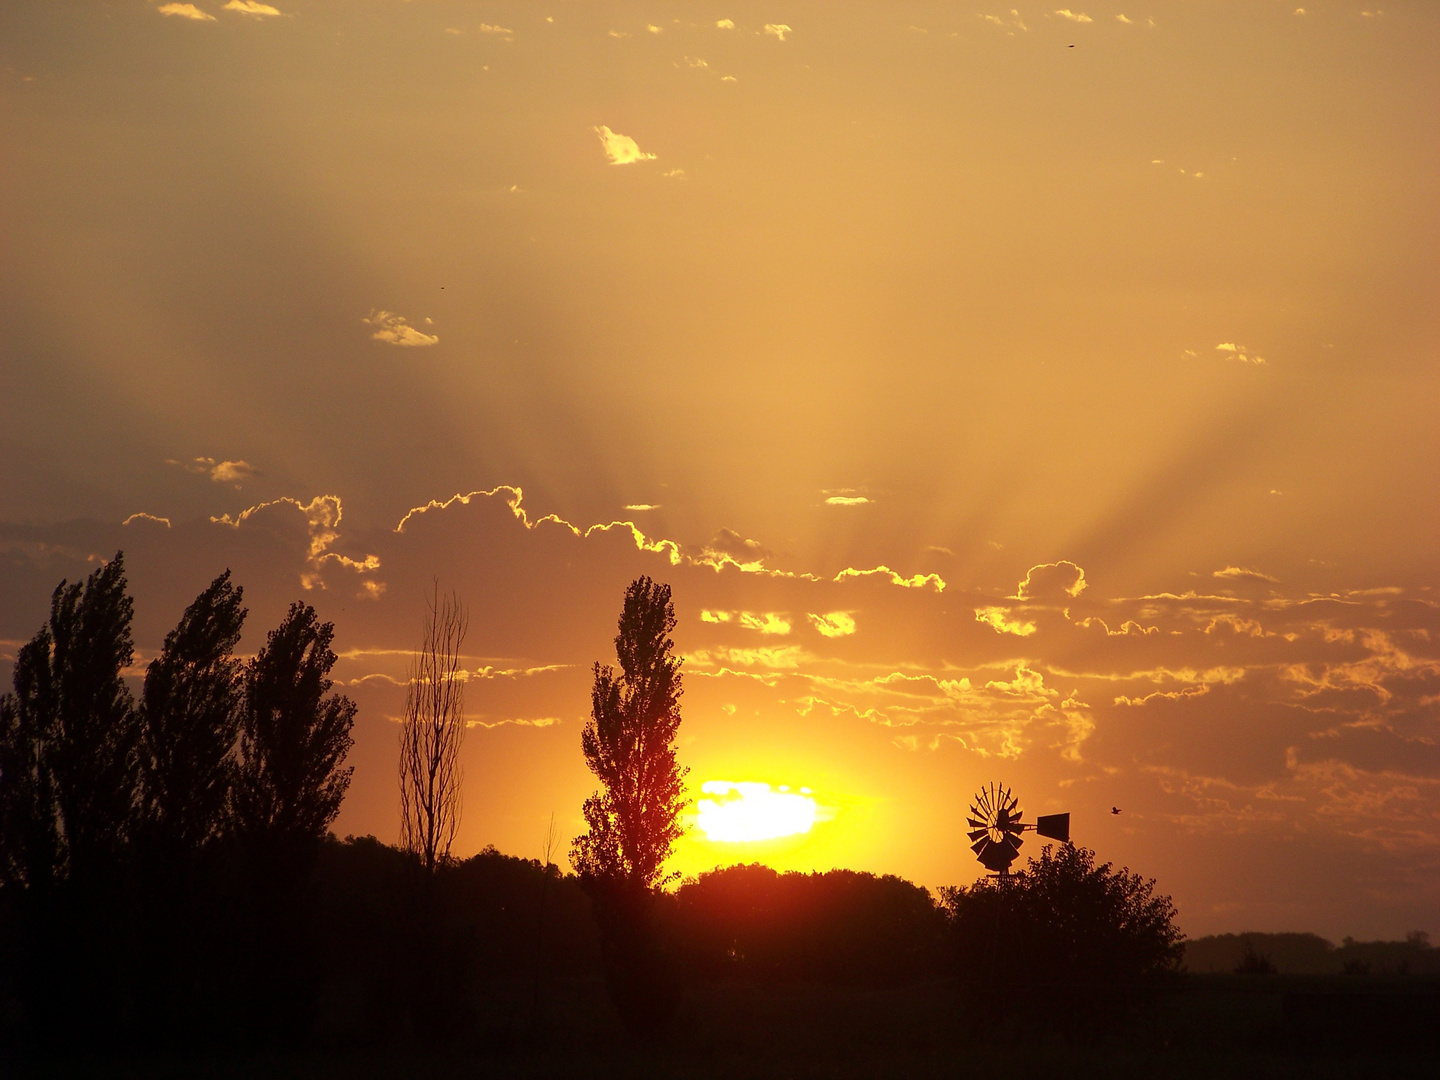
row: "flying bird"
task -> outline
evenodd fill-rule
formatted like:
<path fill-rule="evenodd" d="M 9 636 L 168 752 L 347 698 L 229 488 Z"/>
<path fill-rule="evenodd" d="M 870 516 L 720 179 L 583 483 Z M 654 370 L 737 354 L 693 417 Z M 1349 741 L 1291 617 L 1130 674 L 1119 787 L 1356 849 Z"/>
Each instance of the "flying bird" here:
<path fill-rule="evenodd" d="M 1112 806 L 1112 810 L 1111 811 L 1112 815 L 1118 815 L 1122 812 L 1120 808 Z"/>

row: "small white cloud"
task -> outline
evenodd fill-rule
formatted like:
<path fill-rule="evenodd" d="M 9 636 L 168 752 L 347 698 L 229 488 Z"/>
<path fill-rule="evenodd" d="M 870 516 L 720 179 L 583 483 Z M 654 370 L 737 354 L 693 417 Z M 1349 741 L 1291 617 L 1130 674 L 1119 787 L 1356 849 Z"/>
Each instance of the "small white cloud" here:
<path fill-rule="evenodd" d="M 664 32 L 662 27 L 652 24 L 647 24 L 646 29 L 649 33 L 656 35 L 661 34 Z"/>
<path fill-rule="evenodd" d="M 604 153 L 612 164 L 623 165 L 643 160 L 652 160 L 656 158 L 655 154 L 642 152 L 633 138 L 614 132 L 607 126 L 602 125 L 593 129 L 601 141 Z"/>
<path fill-rule="evenodd" d="M 175 16 L 197 21 L 217 21 L 214 16 L 198 8 L 193 3 L 166 3 L 157 9 L 162 16 Z"/>
<path fill-rule="evenodd" d="M 833 506 L 855 506 L 868 504 L 873 501 L 863 496 L 832 495 L 825 499 L 825 504 Z"/>
<path fill-rule="evenodd" d="M 687 65 L 692 68 L 708 68 L 710 64 L 702 58 L 694 58 L 686 57 Z"/>
<path fill-rule="evenodd" d="M 764 24 L 764 34 L 774 36 L 780 41 L 783 42 L 788 34 L 793 32 L 791 26 L 784 24 Z"/>
<path fill-rule="evenodd" d="M 856 630 L 856 622 L 849 612 L 839 611 L 822 614 L 810 613 L 806 616 L 820 634 L 828 638 L 835 638 L 853 635 Z"/>
<path fill-rule="evenodd" d="M 478 27 L 479 32 L 484 34 L 503 37 L 507 41 L 513 40 L 513 30 L 496 24 L 481 23 Z"/>
<path fill-rule="evenodd" d="M 457 36 L 461 35 L 463 32 L 461 29 L 453 27 L 448 27 L 443 31 L 446 35 Z"/>
<path fill-rule="evenodd" d="M 633 512 L 640 512 L 661 509 L 660 504 L 645 504 L 627 504 L 623 509 Z"/>
<path fill-rule="evenodd" d="M 278 16 L 282 14 L 279 10 L 268 4 L 260 3 L 255 0 L 228 0 L 222 10 L 232 11 L 241 14 L 261 18 Z"/>
<path fill-rule="evenodd" d="M 1216 346 L 1216 350 L 1230 353 L 1242 362 L 1263 365 L 1267 362 L 1264 358 L 1254 353 L 1246 346 L 1230 342 L 1222 342 Z"/>
<path fill-rule="evenodd" d="M 1116 16 L 1116 20 L 1121 23 L 1127 25 L 1133 24 L 1133 20 L 1132 20 L 1122 13 Z"/>
<path fill-rule="evenodd" d="M 1089 23 L 1093 22 L 1093 18 L 1082 12 L 1074 12 L 1068 9 L 1056 9 L 1054 13 L 1066 19 L 1079 23 Z"/>
<path fill-rule="evenodd" d="M 1306 9 L 1302 7 L 1299 7 L 1294 10 L 1293 14 L 1298 16 L 1299 15 L 1306 15 Z"/>
<path fill-rule="evenodd" d="M 416 347 L 433 346 L 439 342 L 438 336 L 427 334 L 413 326 L 409 325 L 405 317 L 386 310 L 373 310 L 368 317 L 362 318 L 361 322 L 373 328 L 372 339 L 397 346 Z"/>
<path fill-rule="evenodd" d="M 736 77 L 730 75 L 726 75 L 721 77 L 720 81 L 724 82 L 728 82 L 732 83 L 737 81 Z"/>
<path fill-rule="evenodd" d="M 607 31 L 608 36 L 615 38 L 627 38 L 632 35 L 628 32 L 612 30 Z"/>
<path fill-rule="evenodd" d="M 735 23 L 730 19 L 726 18 L 718 20 L 715 24 L 717 28 L 728 30 L 735 28 Z"/>
<path fill-rule="evenodd" d="M 682 179 L 686 179 L 686 174 L 683 168 L 675 168 L 662 172 L 662 176 L 670 178 Z"/>

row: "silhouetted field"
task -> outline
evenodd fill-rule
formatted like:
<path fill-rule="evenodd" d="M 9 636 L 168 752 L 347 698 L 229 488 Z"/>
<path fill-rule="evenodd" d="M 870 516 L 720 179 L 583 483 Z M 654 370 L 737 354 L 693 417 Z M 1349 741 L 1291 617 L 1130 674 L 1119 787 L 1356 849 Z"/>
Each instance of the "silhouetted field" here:
<path fill-rule="evenodd" d="M 969 1077 L 1433 1077 L 1437 1050 L 1433 1017 L 1440 985 L 1431 980 L 1384 981 L 1360 987 L 1337 977 L 1188 976 L 1180 979 L 1144 1024 L 1124 1035 L 1092 1042 L 1060 1039 L 1026 1017 L 1024 1001 L 1016 1001 L 1013 1020 L 998 1027 L 967 1022 L 960 997 L 941 981 L 884 989 L 798 983 L 770 985 L 730 980 L 697 984 L 686 990 L 673 1037 L 664 1045 L 639 1048 L 623 1038 L 600 979 L 548 981 L 537 999 L 529 982 L 506 980 L 475 988 L 476 1028 L 442 1054 L 361 1050 L 344 1040 L 324 1041 L 309 1051 L 293 1055 L 95 1056 L 10 1060 L 5 1069 L 18 1080 L 49 1078 L 313 1077 L 343 1080 L 481 1077 Z M 1430 1044 L 1396 1045 L 1380 1031 L 1338 1026 L 1334 1038 L 1320 1038 L 1287 1019 L 1287 1005 L 1303 997 L 1351 999 L 1383 1010 L 1403 1001 L 1432 1010 Z"/>

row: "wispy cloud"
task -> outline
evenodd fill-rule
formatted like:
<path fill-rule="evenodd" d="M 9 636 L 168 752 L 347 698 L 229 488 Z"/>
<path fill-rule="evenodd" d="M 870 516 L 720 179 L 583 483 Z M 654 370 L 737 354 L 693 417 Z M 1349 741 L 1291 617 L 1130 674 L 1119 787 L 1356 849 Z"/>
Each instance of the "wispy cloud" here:
<path fill-rule="evenodd" d="M 1068 9 L 1056 9 L 1054 13 L 1068 20 L 1079 23 L 1090 23 L 1094 21 L 1088 14 L 1081 12 L 1074 12 Z"/>
<path fill-rule="evenodd" d="M 628 511 L 637 512 L 656 510 L 661 508 L 660 504 L 654 504 L 638 503 L 636 504 L 628 504 L 623 508 Z"/>
<path fill-rule="evenodd" d="M 1242 580 L 1261 581 L 1269 583 L 1277 583 L 1279 579 L 1259 571 L 1230 565 L 1211 573 L 1214 578 L 1226 580 Z"/>
<path fill-rule="evenodd" d="M 945 591 L 946 583 L 938 574 L 916 574 L 907 578 L 883 564 L 874 568 L 865 570 L 848 567 L 839 572 L 833 580 L 837 583 L 853 578 L 876 577 L 887 578 L 892 584 L 907 588 L 933 588 L 936 593 Z"/>
<path fill-rule="evenodd" d="M 171 528 L 171 520 L 168 518 L 154 515 L 144 512 L 137 512 L 127 517 L 122 523 L 125 527 L 137 522 L 145 522 L 163 525 L 167 529 Z"/>
<path fill-rule="evenodd" d="M 372 310 L 369 316 L 361 319 L 362 323 L 373 328 L 372 339 L 397 346 L 414 347 L 433 346 L 439 342 L 438 336 L 425 333 L 414 326 L 409 325 L 406 318 L 393 312 L 385 310 Z"/>
<path fill-rule="evenodd" d="M 777 613 L 760 613 L 742 612 L 740 616 L 740 625 L 748 629 L 755 630 L 763 635 L 775 635 L 782 636 L 787 635 L 791 632 L 792 624 L 790 620 Z"/>
<path fill-rule="evenodd" d="M 829 638 L 835 638 L 853 635 L 856 631 L 856 621 L 849 612 L 838 611 L 822 614 L 808 613 L 807 617 L 818 632 L 823 636 Z"/>
<path fill-rule="evenodd" d="M 781 42 L 785 41 L 787 35 L 793 32 L 790 26 L 786 24 L 765 24 L 763 30 L 764 34 L 776 37 Z"/>
<path fill-rule="evenodd" d="M 198 457 L 189 462 L 182 462 L 171 459 L 166 464 L 179 465 L 189 473 L 208 475 L 211 480 L 217 483 L 230 484 L 238 490 L 244 482 L 258 474 L 252 465 L 242 460 L 218 460 L 212 457 Z"/>
<path fill-rule="evenodd" d="M 270 5 L 251 0 L 228 0 L 222 10 L 230 11 L 249 16 L 261 18 L 281 16 L 282 12 Z"/>
<path fill-rule="evenodd" d="M 872 502 L 869 498 L 862 496 L 855 496 L 833 495 L 825 498 L 825 504 L 833 506 L 855 506 L 868 504 Z"/>
<path fill-rule="evenodd" d="M 624 165 L 644 160 L 654 160 L 658 155 L 641 151 L 635 139 L 615 132 L 607 126 L 603 125 L 593 128 L 599 138 L 605 155 L 612 165 Z"/>
<path fill-rule="evenodd" d="M 513 41 L 513 30 L 497 24 L 481 23 L 477 28 L 480 33 L 490 35 L 503 37 L 506 41 Z"/>
<path fill-rule="evenodd" d="M 217 21 L 214 16 L 200 9 L 191 3 L 168 3 L 160 6 L 156 11 L 163 16 L 174 16 L 196 21 Z"/>
<path fill-rule="evenodd" d="M 1264 358 L 1256 354 L 1247 346 L 1230 342 L 1221 342 L 1215 347 L 1217 351 L 1230 353 L 1242 362 L 1262 365 L 1267 362 Z"/>
<path fill-rule="evenodd" d="M 1010 36 L 1014 36 L 1014 30 L 1018 29 L 1022 32 L 1028 32 L 1028 27 L 1021 16 L 1017 9 L 1011 9 L 1009 18 L 992 14 L 979 14 L 979 18 L 1000 28 L 1005 29 Z"/>
<path fill-rule="evenodd" d="M 717 28 L 729 30 L 735 28 L 735 24 L 732 19 L 725 18 L 718 20 L 715 24 Z"/>
<path fill-rule="evenodd" d="M 999 606 L 986 606 L 975 610 L 976 621 L 989 626 L 998 632 L 1024 637 L 1035 633 L 1037 629 L 1035 623 L 1014 617 L 1010 609 Z"/>

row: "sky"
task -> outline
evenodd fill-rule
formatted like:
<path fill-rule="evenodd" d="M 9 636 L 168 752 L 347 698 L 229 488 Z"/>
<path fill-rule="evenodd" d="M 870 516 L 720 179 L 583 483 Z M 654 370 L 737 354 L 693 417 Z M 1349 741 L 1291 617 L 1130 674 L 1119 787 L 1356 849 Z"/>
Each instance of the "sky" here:
<path fill-rule="evenodd" d="M 469 609 L 464 812 L 455 849 L 540 857 L 551 813 L 564 849 L 593 785 L 579 750 L 593 663 L 609 660 L 624 587 L 642 573 L 672 585 L 686 678 L 679 755 L 695 795 L 707 780 L 809 787 L 820 809 L 810 832 L 754 844 L 712 841 L 692 827 L 671 864 L 682 875 L 736 861 L 895 873 L 932 888 L 981 876 L 964 834 L 966 809 L 982 783 L 1010 785 L 1027 814 L 1070 811 L 1074 839 L 1174 896 L 1184 931 L 1313 930 L 1335 939 L 1440 932 L 1440 433 L 1440 6 L 1268 0 L 1007 6 L 982 2 L 498 3 L 457 0 L 7 1 L 0 12 L 0 680 L 46 616 L 50 590 L 124 550 L 137 612 L 135 683 L 188 602 L 227 567 L 246 591 L 248 654 L 298 598 L 336 624 L 337 687 L 357 701 L 353 783 L 335 830 L 398 838 L 397 721 L 430 587 L 455 590 Z"/>

